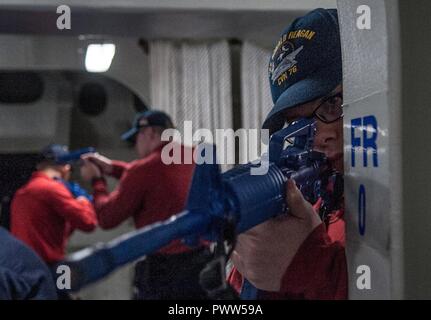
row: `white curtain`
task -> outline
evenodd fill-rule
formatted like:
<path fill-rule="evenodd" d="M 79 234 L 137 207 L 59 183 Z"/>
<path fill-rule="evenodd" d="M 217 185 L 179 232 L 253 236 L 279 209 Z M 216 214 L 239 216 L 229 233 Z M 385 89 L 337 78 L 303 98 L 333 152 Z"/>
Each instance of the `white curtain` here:
<path fill-rule="evenodd" d="M 241 79 L 242 101 L 242 123 L 244 128 L 260 128 L 265 118 L 272 106 L 272 101 L 269 84 L 268 75 L 268 64 L 271 53 L 270 51 L 257 46 L 249 42 L 244 42 L 241 54 Z"/>
<path fill-rule="evenodd" d="M 171 115 L 180 132 L 183 132 L 183 121 L 193 121 L 193 130 L 202 128 L 211 130 L 215 139 L 215 129 L 227 129 L 233 127 L 232 110 L 232 85 L 230 51 L 227 41 L 196 43 L 165 41 L 152 41 L 150 45 L 150 74 L 151 106 L 156 109 L 160 109 Z M 263 122 L 272 105 L 267 72 L 270 53 L 271 52 L 246 41 L 242 47 L 241 56 L 242 129 L 260 129 Z M 260 142 L 255 144 L 256 151 L 244 150 L 240 149 L 240 159 L 255 160 L 256 156 L 251 155 L 261 155 Z"/>
<path fill-rule="evenodd" d="M 229 46 L 227 41 L 212 42 L 195 44 L 187 43 L 179 43 L 168 41 L 153 41 L 150 45 L 150 77 L 151 104 L 152 108 L 162 110 L 171 115 L 180 132 L 182 131 L 184 121 L 193 121 L 193 130 L 202 128 L 211 130 L 232 128 L 233 123 L 232 118 L 231 69 Z"/>
<path fill-rule="evenodd" d="M 271 53 L 270 50 L 267 50 L 246 41 L 242 46 L 241 55 L 241 70 L 242 120 L 242 127 L 248 129 L 260 129 L 273 104 L 270 91 L 268 76 L 268 65 Z M 262 150 L 259 142 L 254 153 L 249 148 L 248 161 L 255 160 Z M 260 142 L 260 133 L 257 138 Z M 241 157 L 245 156 L 242 152 Z"/>

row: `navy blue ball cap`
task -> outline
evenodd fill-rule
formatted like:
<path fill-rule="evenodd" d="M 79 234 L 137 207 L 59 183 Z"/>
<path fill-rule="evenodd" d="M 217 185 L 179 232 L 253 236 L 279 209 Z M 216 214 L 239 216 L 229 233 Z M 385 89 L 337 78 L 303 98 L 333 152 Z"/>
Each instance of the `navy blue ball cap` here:
<path fill-rule="evenodd" d="M 272 96 L 274 105 L 263 124 L 263 129 L 268 129 L 272 133 L 282 128 L 284 124 L 283 112 L 287 109 L 306 103 L 325 96 L 335 89 L 342 81 L 342 65 L 340 35 L 337 13 L 337 9 L 316 9 L 304 16 L 295 20 L 282 34 L 274 50 L 269 63 L 269 78 Z"/>
<path fill-rule="evenodd" d="M 160 127 L 164 129 L 174 128 L 173 123 L 170 117 L 165 113 L 161 111 L 155 110 L 147 110 L 136 115 L 131 129 L 124 133 L 121 137 L 121 140 L 132 141 L 141 128 L 148 127 Z"/>
<path fill-rule="evenodd" d="M 66 145 L 54 144 L 50 144 L 43 149 L 41 153 L 41 161 L 49 161 L 56 164 L 63 165 L 69 163 L 67 162 L 61 161 L 61 159 L 66 158 L 69 154 L 69 150 L 67 146 Z"/>

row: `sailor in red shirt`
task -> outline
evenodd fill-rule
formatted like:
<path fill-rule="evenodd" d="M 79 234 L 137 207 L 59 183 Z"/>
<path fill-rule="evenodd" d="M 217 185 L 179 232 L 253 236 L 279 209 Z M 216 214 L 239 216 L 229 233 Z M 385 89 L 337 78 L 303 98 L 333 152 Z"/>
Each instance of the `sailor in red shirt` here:
<path fill-rule="evenodd" d="M 28 182 L 15 193 L 11 206 L 11 233 L 16 237 L 31 247 L 48 265 L 52 265 L 64 259 L 67 242 L 72 233 L 76 229 L 86 232 L 93 231 L 97 225 L 97 221 L 93 205 L 85 196 L 76 194 L 76 190 L 69 189 L 68 181 L 71 170 L 71 165 L 60 160 L 62 156 L 68 154 L 67 147 L 59 145 L 49 145 L 42 153 L 42 160 L 38 163 L 36 171 Z"/>
<path fill-rule="evenodd" d="M 232 257 L 234 268 L 229 277 L 229 283 L 245 298 L 282 299 L 347 299 L 347 270 L 344 246 L 345 242 L 344 217 L 342 190 L 330 209 L 321 208 L 321 200 L 313 206 L 305 200 L 293 181 L 288 181 L 286 189 L 286 199 L 291 211 L 289 215 L 276 218 L 257 226 L 244 234 L 240 235 Z M 337 10 L 318 9 L 294 21 L 283 33 L 270 60 L 269 76 L 274 105 L 263 126 L 273 133 L 297 119 L 312 117 L 316 118 L 316 134 L 314 140 L 314 149 L 326 154 L 333 168 L 343 174 L 343 111 L 341 47 L 337 15 Z"/>
<path fill-rule="evenodd" d="M 113 228 L 132 216 L 137 229 L 159 221 L 165 220 L 184 209 L 194 170 L 194 164 L 164 164 L 162 160 L 162 149 L 167 143 L 161 140 L 162 131 L 174 127 L 168 115 L 160 111 L 150 110 L 137 115 L 132 128 L 122 136 L 123 140 L 134 141 L 139 159 L 129 163 L 111 160 L 98 154 L 87 155 L 83 157 L 85 163 L 83 179 L 92 180 L 94 201 L 100 227 L 107 229 Z M 179 240 L 175 240 L 155 254 L 150 256 L 137 264 L 135 279 L 135 299 L 182 299 L 186 298 L 195 299 L 205 298 L 205 294 L 199 286 L 199 272 L 208 260 L 208 251 L 203 243 L 193 250 Z M 112 176 L 120 180 L 118 186 L 112 193 L 108 193 L 106 181 L 103 174 Z M 180 145 L 183 155 L 187 147 Z"/>

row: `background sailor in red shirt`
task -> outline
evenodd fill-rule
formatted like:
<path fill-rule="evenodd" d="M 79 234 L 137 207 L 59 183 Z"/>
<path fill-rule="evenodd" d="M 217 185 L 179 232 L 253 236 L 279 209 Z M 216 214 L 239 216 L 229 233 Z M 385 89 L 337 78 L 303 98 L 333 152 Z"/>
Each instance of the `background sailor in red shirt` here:
<path fill-rule="evenodd" d="M 51 145 L 43 150 L 41 160 L 37 166 L 37 170 L 33 174 L 28 182 L 16 192 L 11 204 L 11 233 L 28 245 L 50 266 L 64 259 L 68 240 L 72 233 L 76 229 L 86 232 L 93 231 L 97 225 L 96 215 L 92 204 L 87 197 L 76 193 L 76 191 L 68 187 L 68 182 L 71 172 L 71 164 L 57 160 L 68 154 L 67 146 Z"/>
<path fill-rule="evenodd" d="M 256 289 L 258 298 L 269 299 L 347 299 L 347 271 L 344 247 L 345 238 L 342 189 L 329 212 L 324 212 L 319 201 L 313 206 L 305 200 L 293 181 L 288 181 L 286 191 L 286 198 L 291 211 L 288 216 L 282 216 L 262 224 L 239 236 L 232 258 L 235 267 L 229 277 L 230 282 L 243 298 L 255 298 Z M 332 165 L 339 173 L 343 173 L 343 111 L 341 47 L 337 15 L 337 10 L 316 9 L 305 16 L 294 21 L 283 33 L 270 60 L 269 75 L 274 105 L 263 126 L 274 132 L 298 118 L 315 117 L 317 130 L 314 142 L 314 149 L 326 154 Z"/>
<path fill-rule="evenodd" d="M 168 142 L 161 141 L 161 135 L 164 130 L 174 127 L 170 117 L 161 111 L 150 110 L 137 115 L 132 128 L 122 136 L 122 139 L 135 142 L 135 146 L 139 159 L 129 163 L 111 160 L 98 154 L 87 155 L 83 157 L 85 164 L 82 172 L 84 180 L 92 180 L 94 203 L 100 226 L 106 229 L 113 228 L 132 216 L 137 229 L 156 222 L 165 220 L 184 209 L 194 169 L 194 164 L 163 164 L 161 157 L 162 149 Z M 137 264 L 134 283 L 135 287 L 135 299 L 198 299 L 207 297 L 199 285 L 199 272 L 205 265 L 210 255 L 202 242 L 194 250 L 183 244 L 181 240 L 175 240 L 157 253 L 147 257 Z M 120 180 L 117 187 L 112 193 L 108 192 L 106 182 L 102 175 L 109 175 Z M 182 154 L 185 154 L 185 146 L 181 146 Z"/>

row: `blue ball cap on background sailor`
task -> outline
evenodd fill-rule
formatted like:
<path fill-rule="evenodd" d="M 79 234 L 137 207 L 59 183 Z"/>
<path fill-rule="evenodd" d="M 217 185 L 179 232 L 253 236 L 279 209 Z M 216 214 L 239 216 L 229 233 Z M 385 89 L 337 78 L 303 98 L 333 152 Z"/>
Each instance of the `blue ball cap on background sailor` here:
<path fill-rule="evenodd" d="M 47 146 L 41 151 L 41 161 L 49 161 L 53 163 L 54 164 L 60 165 L 64 165 L 69 163 L 72 161 L 62 160 L 65 159 L 70 153 L 68 148 L 66 145 L 56 144 L 51 144 Z"/>
<path fill-rule="evenodd" d="M 173 122 L 169 116 L 164 112 L 157 110 L 146 110 L 148 111 L 141 112 L 136 115 L 131 129 L 124 133 L 121 137 L 121 139 L 130 142 L 134 142 L 137 134 L 141 128 L 148 127 L 160 127 L 164 129 L 174 128 Z"/>
<path fill-rule="evenodd" d="M 284 111 L 295 106 L 306 103 L 325 96 L 335 89 L 342 81 L 342 65 L 340 37 L 337 10 L 333 9 L 316 9 L 304 16 L 295 20 L 282 34 L 275 47 L 269 62 L 269 78 L 272 97 L 274 105 L 263 124 L 263 129 L 269 129 L 272 134 L 284 126 Z"/>

